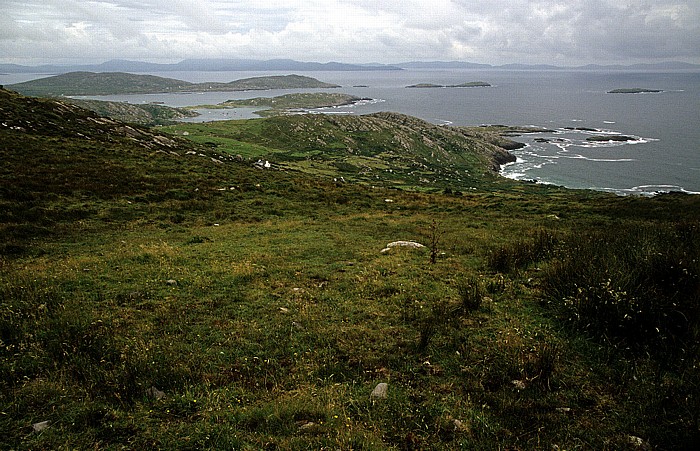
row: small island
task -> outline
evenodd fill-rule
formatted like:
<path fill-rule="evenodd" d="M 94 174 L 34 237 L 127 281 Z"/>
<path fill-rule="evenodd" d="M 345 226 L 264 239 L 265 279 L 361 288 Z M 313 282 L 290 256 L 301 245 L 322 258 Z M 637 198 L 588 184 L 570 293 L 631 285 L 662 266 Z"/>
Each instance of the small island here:
<path fill-rule="evenodd" d="M 620 88 L 618 89 L 614 89 L 607 92 L 610 94 L 629 94 L 650 93 L 659 93 L 664 91 L 659 89 L 636 88 Z"/>
<path fill-rule="evenodd" d="M 412 85 L 407 86 L 407 88 L 460 88 L 483 87 L 491 87 L 492 85 L 486 82 L 480 81 L 474 81 L 453 85 L 444 85 L 428 83 L 420 83 Z"/>
<path fill-rule="evenodd" d="M 238 99 L 230 100 L 214 105 L 199 105 L 186 108 L 191 110 L 200 109 L 229 109 L 238 108 L 261 107 L 263 109 L 254 113 L 260 116 L 271 116 L 275 115 L 286 114 L 314 109 L 345 106 L 352 105 L 358 102 L 372 100 L 342 93 L 294 93 L 273 97 L 259 97 L 248 99 Z"/>
<path fill-rule="evenodd" d="M 624 142 L 635 141 L 638 139 L 630 136 L 622 135 L 595 135 L 597 136 L 592 136 L 585 139 L 590 142 Z"/>

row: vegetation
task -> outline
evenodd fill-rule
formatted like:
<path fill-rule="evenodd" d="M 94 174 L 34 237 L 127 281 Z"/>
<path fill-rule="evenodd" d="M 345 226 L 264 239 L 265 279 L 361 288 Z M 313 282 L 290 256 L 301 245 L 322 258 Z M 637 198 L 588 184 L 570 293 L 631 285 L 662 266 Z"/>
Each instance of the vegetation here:
<path fill-rule="evenodd" d="M 379 113 L 364 116 L 302 115 L 243 121 L 224 121 L 207 124 L 183 124 L 164 129 L 209 146 L 217 151 L 247 158 L 264 158 L 279 168 L 298 171 L 315 176 L 321 176 L 385 187 L 399 187 L 434 191 L 446 189 L 457 192 L 483 186 L 504 186 L 512 183 L 497 175 L 498 165 L 515 159 L 502 148 L 474 137 L 470 130 L 436 126 L 418 119 L 395 113 Z"/>
<path fill-rule="evenodd" d="M 101 73 L 87 72 L 72 72 L 11 85 L 8 88 L 26 95 L 49 97 L 127 94 L 138 94 L 176 92 L 237 91 L 252 90 L 282 89 L 303 88 L 336 88 L 340 86 L 322 82 L 310 77 L 295 75 L 254 77 L 242 79 L 226 83 L 214 82 L 194 83 L 151 75 L 133 74 L 118 72 L 105 72 Z"/>
<path fill-rule="evenodd" d="M 10 449 L 583 449 L 694 449 L 699 440 L 700 389 L 698 385 L 699 197 L 677 194 L 637 198 L 498 180 L 486 155 L 493 146 L 459 130 L 430 126 L 408 117 L 384 113 L 362 118 L 294 116 L 204 125 L 196 133 L 189 124 L 172 129 L 173 135 L 98 117 L 73 105 L 0 91 L 0 234 L 0 447 Z M 408 173 L 345 184 L 332 181 L 346 172 L 319 163 L 349 150 L 368 159 L 371 147 L 384 154 L 388 169 L 422 157 L 471 166 L 469 183 L 477 189 L 457 193 L 451 178 L 426 188 Z M 421 241 L 427 249 L 380 249 L 397 239 Z M 318 169 L 290 170 L 293 152 L 307 156 Z M 387 398 L 369 396 L 379 382 L 388 383 Z M 269 169 L 256 167 L 257 159 L 281 155 Z"/>

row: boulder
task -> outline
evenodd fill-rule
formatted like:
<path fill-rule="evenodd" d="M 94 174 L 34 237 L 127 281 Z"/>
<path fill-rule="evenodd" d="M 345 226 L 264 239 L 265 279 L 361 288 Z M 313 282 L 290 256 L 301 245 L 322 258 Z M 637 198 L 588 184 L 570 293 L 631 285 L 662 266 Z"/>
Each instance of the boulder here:
<path fill-rule="evenodd" d="M 375 386 L 369 397 L 374 400 L 382 399 L 386 399 L 388 396 L 388 384 L 386 383 L 380 383 Z"/>
<path fill-rule="evenodd" d="M 388 243 L 384 249 L 382 249 L 381 253 L 389 252 L 392 248 L 401 247 L 412 249 L 418 249 L 425 248 L 425 246 L 417 242 L 411 241 L 396 241 Z"/>

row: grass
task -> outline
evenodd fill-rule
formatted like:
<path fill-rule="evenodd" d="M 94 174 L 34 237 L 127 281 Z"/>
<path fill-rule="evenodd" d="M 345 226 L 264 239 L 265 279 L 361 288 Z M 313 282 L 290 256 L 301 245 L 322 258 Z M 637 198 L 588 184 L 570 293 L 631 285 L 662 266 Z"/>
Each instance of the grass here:
<path fill-rule="evenodd" d="M 260 154 L 228 159 L 225 151 L 178 141 L 175 147 L 152 148 L 153 135 L 122 139 L 116 128 L 76 125 L 90 140 L 64 131 L 79 120 L 24 131 L 1 129 L 3 238 L 0 258 L 0 446 L 9 449 L 633 449 L 630 437 L 637 437 L 659 449 L 692 449 L 698 441 L 698 357 L 692 345 L 696 329 L 663 322 L 675 304 L 690 319 L 696 305 L 698 197 L 672 194 L 638 199 L 527 184 L 484 184 L 482 189 L 448 193 L 334 182 L 331 177 L 285 170 L 260 170 L 251 165 Z M 643 329 L 608 327 L 610 300 L 622 303 L 623 292 L 650 308 L 652 321 L 661 319 L 668 349 L 685 342 L 672 361 L 652 352 L 660 338 Z M 388 242 L 412 239 L 430 246 L 439 223 L 436 263 L 431 264 L 430 249 L 381 252 Z M 374 400 L 369 395 L 379 381 L 390 385 L 387 400 Z M 235 130 L 264 129 L 272 124 L 256 121 L 237 124 Z M 49 421 L 48 428 L 35 433 L 32 424 Z M 43 123 L 36 104 L 30 123 Z"/>

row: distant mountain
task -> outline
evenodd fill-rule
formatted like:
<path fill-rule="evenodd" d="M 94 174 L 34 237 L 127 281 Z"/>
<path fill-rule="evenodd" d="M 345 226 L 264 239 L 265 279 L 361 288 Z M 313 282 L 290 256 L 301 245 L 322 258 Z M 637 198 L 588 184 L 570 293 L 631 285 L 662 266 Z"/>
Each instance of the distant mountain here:
<path fill-rule="evenodd" d="M 145 73 L 179 71 L 292 71 L 296 72 L 311 71 L 390 71 L 408 69 L 446 69 L 539 70 L 637 70 L 641 71 L 680 70 L 700 70 L 700 65 L 680 62 L 666 62 L 650 64 L 616 65 L 599 65 L 593 64 L 577 66 L 559 66 L 544 64 L 510 64 L 498 65 L 482 64 L 463 61 L 415 61 L 392 64 L 371 63 L 367 64 L 351 64 L 339 62 L 320 63 L 316 62 L 305 62 L 288 59 L 257 60 L 253 59 L 188 59 L 175 63 L 152 63 L 118 59 L 114 59 L 100 64 L 80 65 L 51 65 L 29 66 L 13 64 L 0 64 L 0 73 L 20 73 L 59 74 L 73 72 L 128 72 Z"/>
<path fill-rule="evenodd" d="M 12 64 L 0 64 L 0 72 L 9 73 L 44 73 L 57 74 L 73 72 L 143 72 L 194 71 L 363 71 L 386 70 L 402 70 L 395 66 L 377 64 L 363 65 L 334 62 L 325 63 L 309 62 L 302 62 L 289 59 L 258 60 L 252 59 L 188 59 L 175 63 L 164 64 L 115 59 L 100 64 L 82 65 L 51 65 L 27 66 Z"/>
<path fill-rule="evenodd" d="M 570 69 L 570 68 L 551 65 L 547 65 L 541 64 L 537 65 L 519 64 L 506 64 L 504 65 L 496 66 L 493 68 L 508 70 L 557 70 Z"/>
<path fill-rule="evenodd" d="M 397 64 L 396 66 L 406 69 L 490 69 L 494 67 L 492 65 L 455 61 L 431 61 L 427 62 L 415 61 L 413 62 L 409 62 Z"/>
<path fill-rule="evenodd" d="M 681 62 L 666 62 L 650 64 L 616 65 L 599 65 L 593 64 L 578 66 L 560 66 L 545 64 L 514 64 L 494 65 L 455 61 L 434 61 L 424 62 L 414 61 L 395 64 L 391 65 L 405 69 L 480 69 L 503 70 L 541 70 L 545 71 L 560 70 L 579 70 L 583 71 L 608 70 L 658 71 L 668 70 L 672 71 L 681 70 L 700 70 L 700 65 Z"/>
<path fill-rule="evenodd" d="M 379 65 L 360 65 L 335 62 L 324 63 L 308 62 L 302 62 L 289 59 L 275 59 L 262 61 L 249 59 L 188 59 L 174 65 L 177 70 L 233 71 L 273 71 L 282 70 L 305 71 L 356 71 L 379 70 L 402 70 L 396 66 Z"/>
<path fill-rule="evenodd" d="M 649 70 L 653 71 L 664 70 L 696 70 L 700 69 L 700 65 L 681 62 L 662 62 L 664 63 L 648 64 L 637 64 L 625 66 L 626 65 L 595 65 L 593 64 L 579 67 L 579 69 L 596 70 L 606 69 L 619 70 L 636 70 L 645 71 Z"/>
<path fill-rule="evenodd" d="M 322 82 L 314 78 L 297 75 L 255 77 L 236 80 L 228 83 L 215 82 L 193 83 L 180 80 L 149 75 L 114 72 L 72 72 L 6 86 L 8 88 L 26 95 L 50 97 L 62 96 L 101 95 L 126 94 L 141 94 L 175 92 L 209 92 L 280 89 L 337 88 L 341 86 Z"/>

